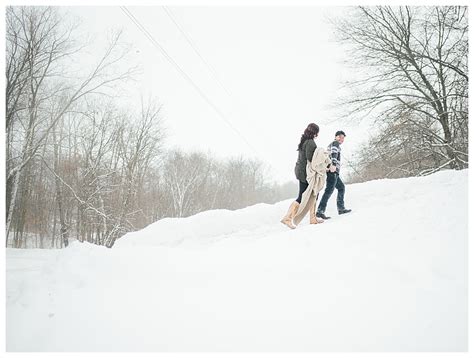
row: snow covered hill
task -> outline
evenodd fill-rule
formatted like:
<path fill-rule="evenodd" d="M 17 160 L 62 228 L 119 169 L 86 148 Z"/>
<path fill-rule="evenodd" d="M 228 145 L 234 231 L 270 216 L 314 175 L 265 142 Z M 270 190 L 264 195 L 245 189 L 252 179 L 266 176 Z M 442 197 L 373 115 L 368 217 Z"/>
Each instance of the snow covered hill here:
<path fill-rule="evenodd" d="M 439 172 L 428 177 L 376 181 L 346 186 L 346 205 L 354 211 L 341 217 L 335 213 L 335 193 L 326 213 L 334 217 L 320 225 L 309 225 L 309 217 L 294 231 L 278 223 L 292 200 L 271 205 L 261 204 L 235 211 L 219 210 L 204 212 L 189 218 L 161 220 L 140 231 L 128 234 L 118 240 L 112 249 L 77 243 L 63 250 L 23 250 L 7 249 L 6 263 L 7 295 L 7 351 L 466 351 L 467 345 L 467 170 Z"/>

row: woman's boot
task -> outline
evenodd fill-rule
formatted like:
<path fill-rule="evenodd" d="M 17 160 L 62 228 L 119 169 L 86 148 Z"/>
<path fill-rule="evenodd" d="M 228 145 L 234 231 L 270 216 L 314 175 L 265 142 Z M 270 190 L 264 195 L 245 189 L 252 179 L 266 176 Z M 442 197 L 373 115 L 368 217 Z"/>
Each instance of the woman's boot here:
<path fill-rule="evenodd" d="M 295 229 L 296 227 L 293 223 L 292 219 L 294 218 L 297 212 L 299 207 L 299 203 L 295 201 L 290 205 L 290 206 L 286 215 L 280 222 L 292 229 Z"/>
<path fill-rule="evenodd" d="M 316 209 L 315 205 L 311 205 L 309 212 L 310 220 L 310 224 L 316 224 L 324 222 L 319 220 L 318 219 L 316 216 Z"/>

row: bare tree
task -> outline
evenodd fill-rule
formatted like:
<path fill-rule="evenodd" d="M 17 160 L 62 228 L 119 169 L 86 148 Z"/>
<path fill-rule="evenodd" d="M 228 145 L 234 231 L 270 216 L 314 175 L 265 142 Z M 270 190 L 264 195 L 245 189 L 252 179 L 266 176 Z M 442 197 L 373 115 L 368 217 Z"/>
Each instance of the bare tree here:
<path fill-rule="evenodd" d="M 401 163 L 400 167 L 410 175 L 430 173 L 445 167 L 454 168 L 463 168 L 467 166 L 468 154 L 467 148 L 468 68 L 468 30 L 467 7 L 456 6 L 434 7 L 400 7 L 379 6 L 375 7 L 358 7 L 351 18 L 335 22 L 340 40 L 350 46 L 351 54 L 349 62 L 362 71 L 357 79 L 351 81 L 346 84 L 350 92 L 342 103 L 350 110 L 346 116 L 375 116 L 377 120 L 388 124 L 383 129 L 397 130 L 397 139 L 390 144 L 414 143 L 410 140 L 414 133 L 399 130 L 400 126 L 405 126 L 424 136 L 425 141 L 432 155 L 431 167 L 419 171 L 407 169 L 413 166 L 413 162 L 426 160 L 424 150 L 419 152 L 420 157 L 414 159 L 409 152 L 414 148 L 408 149 L 405 163 Z"/>
<path fill-rule="evenodd" d="M 193 211 L 192 205 L 194 200 L 193 197 L 205 181 L 209 173 L 209 164 L 206 160 L 205 156 L 199 153 L 186 154 L 178 150 L 173 150 L 167 155 L 167 159 L 164 168 L 164 184 L 166 189 L 170 194 L 170 200 L 173 206 L 173 216 L 182 217 L 190 215 Z"/>
<path fill-rule="evenodd" d="M 6 97 L 7 165 L 7 199 L 6 238 L 7 244 L 17 200 L 18 191 L 25 177 L 24 172 L 28 165 L 39 152 L 48 136 L 61 118 L 81 99 L 88 95 L 96 93 L 101 89 L 130 77 L 132 70 L 127 70 L 118 74 L 112 74 L 109 70 L 124 57 L 125 53 L 118 48 L 120 32 L 113 37 L 108 48 L 89 74 L 77 83 L 63 80 L 59 82 L 56 71 L 62 59 L 75 53 L 79 49 L 71 45 L 72 28 L 64 30 L 61 24 L 61 17 L 56 8 L 48 7 L 9 7 L 7 11 L 7 82 Z M 22 128 L 19 135 L 15 129 Z M 14 136 L 20 137 L 15 141 Z"/>
<path fill-rule="evenodd" d="M 118 150 L 117 154 L 122 164 L 120 178 L 120 199 L 117 203 L 119 210 L 114 221 L 112 229 L 108 231 L 105 241 L 106 246 L 111 247 L 117 238 L 127 232 L 136 229 L 134 224 L 137 220 L 137 216 L 143 215 L 143 211 L 140 207 L 137 202 L 142 185 L 155 156 L 160 154 L 164 133 L 160 115 L 161 106 L 158 106 L 154 100 L 150 100 L 147 104 L 142 100 L 140 113 L 135 117 L 125 116 L 117 136 Z M 132 125 L 126 125 L 131 119 Z"/>

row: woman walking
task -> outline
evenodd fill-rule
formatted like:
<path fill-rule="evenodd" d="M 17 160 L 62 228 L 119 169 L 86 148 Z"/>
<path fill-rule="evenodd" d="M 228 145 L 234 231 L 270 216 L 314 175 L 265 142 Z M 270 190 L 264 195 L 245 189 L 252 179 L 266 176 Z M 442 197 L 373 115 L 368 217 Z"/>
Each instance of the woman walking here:
<path fill-rule="evenodd" d="M 293 223 L 293 219 L 297 213 L 303 194 L 309 185 L 306 178 L 307 177 L 306 168 L 308 162 L 311 162 L 314 152 L 317 146 L 314 140 L 318 135 L 319 131 L 319 127 L 314 123 L 310 123 L 305 130 L 301 137 L 298 147 L 298 158 L 295 167 L 295 175 L 299 182 L 299 193 L 297 199 L 291 204 L 285 217 L 280 221 L 284 224 L 293 229 L 297 227 Z M 314 220 L 310 214 L 310 223 L 317 223 L 315 215 Z"/>
<path fill-rule="evenodd" d="M 307 173 L 306 179 L 308 183 L 308 187 L 304 192 L 298 209 L 296 214 L 293 218 L 292 222 L 294 226 L 297 226 L 308 212 L 310 213 L 310 224 L 317 224 L 325 221 L 316 217 L 316 202 L 320 192 L 326 183 L 326 178 L 328 167 L 331 163 L 328 151 L 322 148 L 317 148 L 314 153 L 311 162 L 308 162 L 306 169 Z"/>

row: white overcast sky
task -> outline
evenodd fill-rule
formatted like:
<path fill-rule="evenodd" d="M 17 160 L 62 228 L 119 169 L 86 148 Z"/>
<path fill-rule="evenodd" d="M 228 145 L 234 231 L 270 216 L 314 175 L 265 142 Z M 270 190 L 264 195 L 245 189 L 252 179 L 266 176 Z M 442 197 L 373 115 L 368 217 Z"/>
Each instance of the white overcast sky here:
<path fill-rule="evenodd" d="M 309 122 L 316 122 L 320 127 L 320 135 L 316 141 L 319 146 L 327 146 L 338 129 L 344 129 L 347 135 L 342 152 L 348 158 L 367 136 L 367 127 L 354 123 L 336 123 L 330 106 L 337 95 L 342 82 L 350 72 L 340 61 L 350 55 L 335 41 L 332 25 L 327 21 L 327 17 L 344 15 L 345 11 L 342 7 L 318 7 L 266 6 L 262 7 L 170 6 L 171 11 L 178 23 L 193 41 L 202 56 L 213 68 L 230 95 L 220 86 L 161 6 L 129 6 L 128 8 L 140 22 L 228 119 L 230 126 L 225 122 L 132 22 L 119 7 L 103 6 L 99 7 L 64 7 L 70 15 L 82 19 L 81 31 L 93 35 L 88 51 L 99 54 L 103 48 L 107 32 L 113 29 L 123 29 L 123 40 L 133 45 L 128 64 L 139 64 L 142 71 L 135 82 L 127 85 L 128 99 L 134 107 L 139 108 L 140 96 L 155 96 L 163 106 L 163 116 L 168 133 L 166 145 L 187 150 L 201 150 L 222 157 L 235 156 L 256 157 L 270 165 L 272 179 L 278 182 L 295 181 L 293 168 L 297 157 L 296 148 L 300 137 Z"/>

